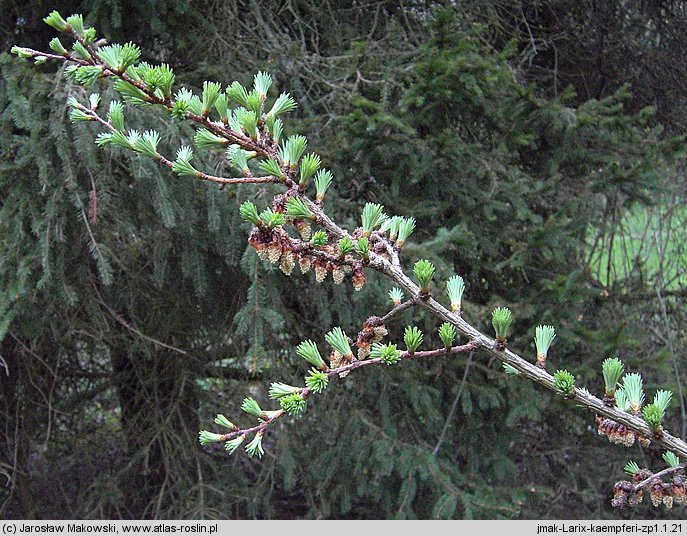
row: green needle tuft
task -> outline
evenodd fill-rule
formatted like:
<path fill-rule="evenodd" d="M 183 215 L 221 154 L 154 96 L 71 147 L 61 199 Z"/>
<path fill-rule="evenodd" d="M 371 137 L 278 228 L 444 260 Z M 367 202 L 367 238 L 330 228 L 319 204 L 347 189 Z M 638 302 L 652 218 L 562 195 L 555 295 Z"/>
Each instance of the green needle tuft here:
<path fill-rule="evenodd" d="M 409 326 L 405 328 L 404 337 L 404 342 L 409 353 L 412 354 L 419 348 L 423 341 L 423 335 L 421 331 L 416 327 Z"/>
<path fill-rule="evenodd" d="M 445 322 L 439 327 L 438 332 L 440 338 L 446 349 L 450 349 L 452 346 L 456 336 L 456 329 L 451 323 Z"/>
<path fill-rule="evenodd" d="M 573 395 L 575 388 L 575 379 L 573 375 L 566 370 L 558 370 L 553 374 L 554 382 L 554 386 L 556 390 L 562 394 L 567 397 Z"/>
<path fill-rule="evenodd" d="M 416 262 L 414 266 L 414 274 L 420 285 L 422 295 L 429 295 L 430 293 L 431 282 L 436 270 L 430 261 L 424 259 Z"/>
<path fill-rule="evenodd" d="M 501 307 L 494 309 L 492 315 L 492 322 L 496 335 L 497 342 L 501 343 L 505 343 L 508 331 L 512 323 L 512 316 L 511 312 L 508 308 Z"/>
<path fill-rule="evenodd" d="M 447 280 L 447 292 L 450 302 L 452 311 L 460 313 L 462 309 L 462 300 L 465 288 L 464 280 L 461 276 L 453 275 Z"/>

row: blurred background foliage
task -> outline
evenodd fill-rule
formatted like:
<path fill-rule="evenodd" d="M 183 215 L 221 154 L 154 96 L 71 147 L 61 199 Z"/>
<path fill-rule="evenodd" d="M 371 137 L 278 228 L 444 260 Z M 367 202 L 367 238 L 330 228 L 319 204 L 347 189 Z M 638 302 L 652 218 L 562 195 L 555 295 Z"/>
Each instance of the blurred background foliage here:
<path fill-rule="evenodd" d="M 372 274 L 361 294 L 330 282 L 315 286 L 313 274 L 286 276 L 261 262 L 246 246 L 247 227 L 238 216 L 238 204 L 246 198 L 265 205 L 274 193 L 271 187 L 224 189 L 182 179 L 126 153 L 95 148 L 95 128 L 69 123 L 65 100 L 84 91 L 65 82 L 59 65 L 36 66 L 0 55 L 0 438 L 0 518 L 643 518 L 681 516 L 645 505 L 636 511 L 612 511 L 609 494 L 628 459 L 659 468 L 660 451 L 618 448 L 597 437 L 592 415 L 502 372 L 500 365 L 479 354 L 354 373 L 314 400 L 302 420 L 281 422 L 264 440 L 267 454 L 261 461 L 198 445 L 197 430 L 211 427 L 215 412 L 237 417 L 244 395 L 265 403 L 269 380 L 299 382 L 306 371 L 293 349 L 305 337 L 320 341 L 334 324 L 354 333 L 369 314 L 385 313 L 388 283 Z M 273 73 L 278 91 L 290 91 L 300 104 L 286 131 L 304 133 L 336 177 L 328 211 L 351 227 L 365 201 L 382 202 L 390 213 L 416 216 L 419 226 L 403 257 L 409 266 L 422 256 L 435 262 L 441 280 L 455 271 L 466 279 L 466 319 L 487 331 L 492 306 L 511 306 L 516 316 L 511 346 L 532 357 L 534 325 L 552 322 L 558 331 L 549 367 L 570 369 L 594 393 L 602 392 L 601 361 L 616 354 L 645 376 L 648 389 L 670 388 L 677 394 L 666 427 L 685 438 L 685 260 L 683 142 L 686 29 L 684 3 L 673 0 L 402 1 L 72 1 L 7 1 L 0 15 L 2 51 L 16 44 L 45 49 L 54 32 L 40 21 L 53 7 L 65 14 L 80 12 L 111 42 L 137 41 L 148 61 L 171 63 L 179 84 L 198 88 L 204 79 L 248 82 L 258 69 Z M 160 129 L 168 154 L 190 135 L 190 128 L 145 109 L 127 116 L 131 127 Z M 230 174 L 222 158 L 203 154 L 204 169 Z M 435 334 L 436 321 L 421 315 L 411 321 Z M 392 339 L 399 339 L 408 316 L 389 328 Z M 100 89 L 105 101 L 114 96 L 105 84 Z"/>

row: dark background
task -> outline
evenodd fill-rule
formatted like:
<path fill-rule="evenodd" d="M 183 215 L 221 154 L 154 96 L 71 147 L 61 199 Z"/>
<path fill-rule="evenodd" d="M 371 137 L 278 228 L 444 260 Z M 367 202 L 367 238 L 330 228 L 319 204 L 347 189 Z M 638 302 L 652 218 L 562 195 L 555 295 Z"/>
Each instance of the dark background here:
<path fill-rule="evenodd" d="M 66 82 L 58 65 L 35 66 L 7 54 L 0 56 L 0 472 L 0 518 L 659 518 L 684 516 L 644 504 L 634 511 L 614 511 L 610 505 L 611 489 L 629 458 L 655 470 L 663 467 L 660 450 L 616 447 L 595 433 L 594 416 L 526 382 L 503 374 L 500 364 L 479 355 L 357 371 L 312 401 L 302 420 L 285 419 L 266 436 L 263 460 L 199 445 L 196 434 L 219 412 L 245 423 L 239 404 L 249 394 L 269 408 L 266 392 L 270 381 L 300 382 L 306 369 L 293 350 L 306 337 L 318 341 L 336 324 L 353 334 L 368 315 L 385 313 L 388 282 L 370 273 L 364 291 L 355 294 L 350 285 L 315 284 L 313 274 L 287 276 L 258 260 L 246 243 L 248 229 L 236 209 L 245 198 L 265 205 L 274 193 L 269 187 L 222 190 L 175 176 L 136 156 L 94 146 L 96 127 L 70 124 L 65 102 L 70 93 L 84 99 L 87 92 Z M 534 359 L 533 326 L 550 322 L 558 328 L 548 369 L 567 368 L 594 394 L 602 393 L 601 361 L 616 354 L 644 376 L 650 397 L 657 387 L 676 392 L 665 427 L 685 438 L 684 400 L 679 395 L 685 380 L 685 291 L 683 143 L 687 29 L 684 2 L 612 0 L 451 2 L 294 0 L 285 2 L 183 1 L 4 2 L 0 14 L 2 52 L 17 44 L 45 50 L 54 32 L 40 20 L 55 7 L 65 16 L 78 11 L 110 42 L 136 41 L 148 61 L 170 63 L 179 85 L 198 89 L 204 80 L 249 82 L 259 69 L 272 73 L 277 91 L 290 91 L 300 104 L 286 131 L 304 133 L 336 177 L 328 211 L 351 228 L 365 201 L 381 202 L 389 213 L 416 216 L 419 225 L 403 257 L 407 267 L 423 256 L 436 263 L 439 282 L 456 272 L 467 280 L 465 319 L 488 332 L 491 308 L 509 305 L 515 314 L 511 347 Z M 162 148 L 170 155 L 193 130 L 150 109 L 128 111 L 127 126 L 164 132 Z M 200 153 L 194 162 L 216 174 L 231 173 L 221 156 Z M 412 320 L 425 331 L 428 348 L 438 344 L 435 321 L 420 314 Z M 392 340 L 399 340 L 410 314 L 389 328 Z M 117 97 L 107 83 L 101 83 L 103 101 Z"/>

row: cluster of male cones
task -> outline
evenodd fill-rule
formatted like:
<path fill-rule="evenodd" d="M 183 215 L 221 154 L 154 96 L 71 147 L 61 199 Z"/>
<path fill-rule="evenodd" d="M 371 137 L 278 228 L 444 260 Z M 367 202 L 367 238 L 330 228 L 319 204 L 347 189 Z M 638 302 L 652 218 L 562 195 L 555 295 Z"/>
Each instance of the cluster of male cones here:
<path fill-rule="evenodd" d="M 352 284 L 356 291 L 361 291 L 366 282 L 362 261 L 341 255 L 337 243 L 327 243 L 316 248 L 308 242 L 295 240 L 281 227 L 270 228 L 257 226 L 251 231 L 248 242 L 254 248 L 260 259 L 274 264 L 278 263 L 280 268 L 287 276 L 291 274 L 297 262 L 302 273 L 306 273 L 313 269 L 317 283 L 322 283 L 330 272 L 335 284 L 341 284 L 346 274 L 351 273 Z"/>
<path fill-rule="evenodd" d="M 611 419 L 596 415 L 595 423 L 596 422 L 598 434 L 606 436 L 611 443 L 629 447 L 633 446 L 636 440 L 642 447 L 648 447 L 652 443 L 650 439 L 638 433 Z"/>
<path fill-rule="evenodd" d="M 654 508 L 663 505 L 669 510 L 675 505 L 687 505 L 687 491 L 685 487 L 685 481 L 684 468 L 673 474 L 671 481 L 665 481 L 659 475 L 652 478 L 652 473 L 646 469 L 641 469 L 632 475 L 632 481 L 620 481 L 615 484 L 612 505 L 617 508 L 627 507 L 634 507 L 643 502 L 644 496 L 648 494 Z M 638 488 L 638 484 L 648 480 L 645 485 Z"/>
<path fill-rule="evenodd" d="M 276 196 L 272 204 L 272 214 L 282 216 L 279 225 L 256 224 L 249 235 L 248 242 L 262 260 L 278 265 L 286 275 L 291 275 L 296 263 L 304 274 L 314 269 L 316 283 L 322 283 L 331 272 L 334 284 L 342 284 L 346 274 L 351 274 L 351 281 L 355 290 L 359 291 L 364 287 L 366 280 L 363 270 L 368 261 L 367 257 L 369 250 L 388 259 L 389 249 L 394 247 L 393 240 L 387 241 L 383 230 L 366 233 L 359 226 L 351 235 L 352 240 L 345 239 L 337 241 L 326 231 L 318 231 L 313 235 L 310 220 L 305 218 L 295 218 L 289 215 L 288 202 L 294 192 L 288 192 Z M 283 227 L 282 223 L 291 224 L 298 232 L 301 239 L 292 238 Z"/>

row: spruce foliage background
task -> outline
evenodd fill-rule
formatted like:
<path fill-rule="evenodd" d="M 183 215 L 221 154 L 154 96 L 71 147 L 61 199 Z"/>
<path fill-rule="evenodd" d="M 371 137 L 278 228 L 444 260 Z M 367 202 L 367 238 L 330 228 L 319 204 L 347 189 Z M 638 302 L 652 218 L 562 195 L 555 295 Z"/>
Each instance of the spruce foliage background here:
<path fill-rule="evenodd" d="M 597 437 L 591 416 L 525 383 L 514 381 L 480 354 L 358 373 L 332 385 L 300 421 L 282 423 L 265 440 L 267 455 L 261 460 L 227 456 L 221 448 L 199 447 L 195 436 L 219 411 L 236 415 L 245 392 L 259 400 L 271 378 L 301 378 L 294 349 L 301 340 L 320 336 L 333 325 L 354 326 L 387 308 L 385 283 L 372 276 L 361 294 L 329 282 L 316 286 L 311 275 L 286 278 L 246 248 L 248 226 L 239 219 L 238 206 L 245 199 L 271 200 L 270 187 L 223 189 L 179 178 L 129 154 L 95 147 L 95 128 L 70 125 L 65 103 L 69 94 L 86 95 L 51 65 L 35 68 L 2 54 L 0 63 L 0 470 L 9 480 L 0 490 L 0 518 L 597 518 L 681 516 L 660 510 L 612 511 L 609 493 L 629 458 L 654 464 L 653 455 L 622 450 Z M 258 69 L 272 73 L 279 91 L 287 90 L 299 100 L 297 126 L 335 173 L 332 214 L 350 224 L 366 201 L 380 202 L 392 213 L 417 217 L 418 226 L 405 258 L 430 258 L 442 280 L 455 271 L 466 279 L 465 316 L 486 330 L 493 306 L 506 304 L 516 313 L 511 345 L 532 350 L 533 325 L 555 323 L 558 335 L 549 360 L 574 372 L 580 384 L 601 390 L 600 362 L 615 355 L 678 395 L 685 381 L 683 206 L 685 184 L 682 169 L 685 64 L 674 51 L 687 36 L 676 2 L 642 3 L 612 2 L 460 2 L 448 9 L 440 2 L 168 2 L 59 2 L 62 13 L 81 12 L 112 42 L 137 41 L 150 61 L 171 63 L 179 83 L 197 87 L 205 79 L 248 81 Z M 40 21 L 55 4 L 37 1 L 11 5 L 0 17 L 3 52 L 16 43 L 43 49 L 53 34 Z M 166 133 L 167 152 L 193 133 L 177 122 L 141 110 L 126 119 Z M 636 235 L 670 245 L 670 255 L 651 256 L 636 247 Z M 687 419 L 676 402 L 667 426 L 684 436 Z M 227 162 L 206 156 L 205 168 L 221 173 Z M 437 333 L 433 319 L 415 318 L 427 333 Z M 651 231 L 641 235 L 632 217 Z M 103 101 L 113 95 L 103 84 Z"/>

